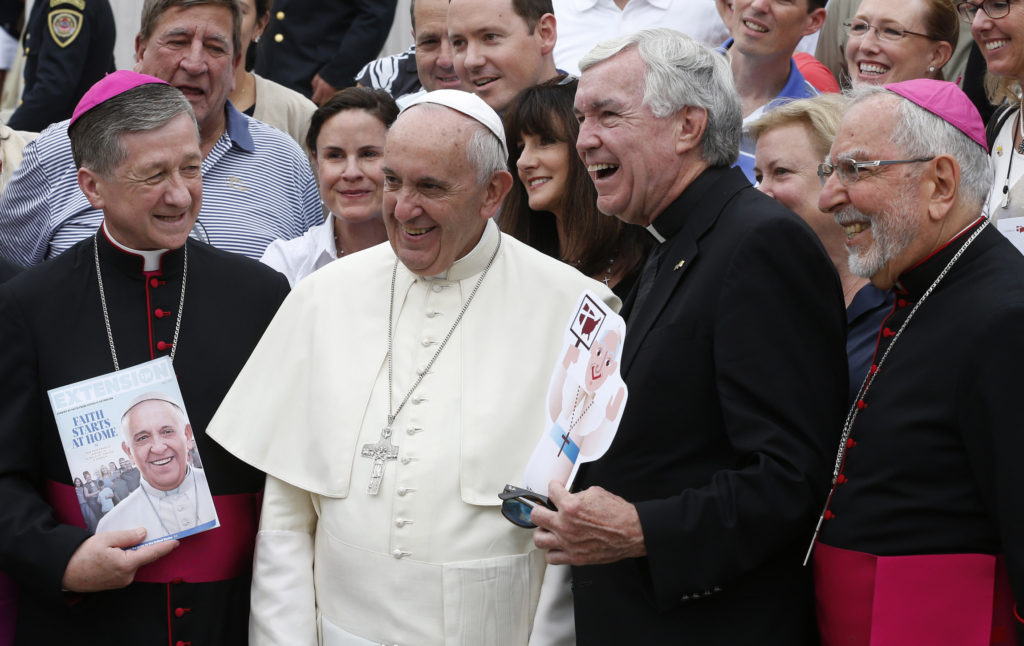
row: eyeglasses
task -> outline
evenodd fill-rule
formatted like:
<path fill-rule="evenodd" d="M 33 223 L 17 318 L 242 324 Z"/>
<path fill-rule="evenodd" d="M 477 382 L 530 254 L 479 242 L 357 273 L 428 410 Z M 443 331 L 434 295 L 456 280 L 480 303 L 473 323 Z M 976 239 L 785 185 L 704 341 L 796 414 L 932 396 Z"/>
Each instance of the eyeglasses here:
<path fill-rule="evenodd" d="M 934 156 L 930 157 L 910 159 L 894 160 L 856 161 L 850 158 L 840 158 L 834 164 L 827 161 L 818 165 L 817 174 L 823 186 L 834 171 L 838 173 L 839 179 L 844 186 L 848 186 L 860 180 L 860 169 L 875 168 L 883 166 L 899 164 L 925 162 L 933 160 Z"/>
<path fill-rule="evenodd" d="M 1011 2 L 1008 0 L 983 0 L 982 2 L 976 3 L 967 1 L 959 2 L 956 6 L 958 12 L 961 20 L 965 22 L 972 23 L 980 8 L 990 19 L 998 19 L 1004 17 L 1009 13 Z"/>
<path fill-rule="evenodd" d="M 914 35 L 930 39 L 934 39 L 929 35 L 904 29 L 896 25 L 889 25 L 881 27 L 875 26 L 863 20 L 855 20 L 842 23 L 850 37 L 858 38 L 865 37 L 871 29 L 874 29 L 877 37 L 881 40 L 893 42 L 898 41 L 909 35 Z"/>
<path fill-rule="evenodd" d="M 523 528 L 533 528 L 537 526 L 531 522 L 530 517 L 533 507 L 542 506 L 557 512 L 556 507 L 547 497 L 529 490 L 510 485 L 506 485 L 499 497 L 503 502 L 501 510 L 504 517 L 512 523 Z"/>

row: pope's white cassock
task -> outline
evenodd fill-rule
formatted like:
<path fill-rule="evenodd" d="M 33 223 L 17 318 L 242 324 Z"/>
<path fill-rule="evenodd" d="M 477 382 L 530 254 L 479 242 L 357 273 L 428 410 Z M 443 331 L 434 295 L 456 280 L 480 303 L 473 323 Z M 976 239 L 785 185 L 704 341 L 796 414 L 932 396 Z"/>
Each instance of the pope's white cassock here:
<path fill-rule="evenodd" d="M 141 526 L 146 528 L 145 542 L 169 536 L 184 536 L 196 532 L 197 528 L 208 529 L 213 527 L 217 518 L 214 504 L 204 470 L 190 466 L 182 484 L 170 491 L 162 491 L 151 486 L 144 478 L 140 478 L 140 485 L 127 497 L 101 518 L 97 526 L 96 532 L 131 529 Z"/>
<path fill-rule="evenodd" d="M 605 286 L 501 233 L 489 220 L 479 244 L 440 277 L 420 278 L 398 263 L 394 296 L 393 405 L 398 406 L 445 337 L 501 238 L 499 253 L 451 339 L 395 420 L 392 440 L 398 447 L 398 459 L 386 463 L 378 495 L 367 493 L 373 460 L 361 456 L 362 445 L 378 443 L 388 415 L 387 327 L 394 254 L 388 242 L 340 260 L 305 279 L 287 299 L 217 413 L 207 432 L 228 450 L 269 474 L 256 550 L 250 634 L 252 644 L 527 644 L 545 570 L 544 555 L 532 545 L 532 532 L 513 526 L 501 516 L 498 496 L 506 483 L 517 483 L 545 424 L 546 388 L 561 347 L 565 326 L 582 291 L 590 288 L 616 309 L 619 301 Z"/>

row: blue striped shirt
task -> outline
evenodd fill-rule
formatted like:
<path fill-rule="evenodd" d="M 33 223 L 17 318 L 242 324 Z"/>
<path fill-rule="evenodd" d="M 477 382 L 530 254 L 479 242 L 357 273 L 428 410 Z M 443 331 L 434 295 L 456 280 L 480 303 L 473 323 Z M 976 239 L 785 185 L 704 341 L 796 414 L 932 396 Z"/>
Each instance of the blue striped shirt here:
<path fill-rule="evenodd" d="M 202 162 L 203 204 L 192 235 L 224 250 L 259 259 L 270 242 L 278 238 L 292 239 L 324 219 L 314 178 L 305 155 L 290 136 L 240 113 L 228 102 L 226 130 Z M 27 266 L 55 256 L 96 231 L 102 219 L 102 212 L 92 207 L 79 187 L 65 120 L 51 125 L 25 148 L 23 160 L 0 198 L 0 256 Z"/>

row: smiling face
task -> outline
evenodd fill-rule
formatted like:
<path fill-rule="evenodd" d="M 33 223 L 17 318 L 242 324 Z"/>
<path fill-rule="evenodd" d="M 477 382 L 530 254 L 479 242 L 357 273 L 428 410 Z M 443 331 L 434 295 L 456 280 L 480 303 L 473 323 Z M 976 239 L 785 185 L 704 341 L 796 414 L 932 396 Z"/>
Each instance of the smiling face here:
<path fill-rule="evenodd" d="M 418 75 L 422 86 L 428 91 L 440 89 L 457 89 L 470 91 L 468 84 L 463 84 L 455 71 L 451 47 L 447 32 L 447 22 L 448 0 L 416 0 L 414 7 L 415 17 L 414 35 L 416 48 L 415 55 Z"/>
<path fill-rule="evenodd" d="M 227 97 L 234 88 L 234 68 L 240 54 L 232 51 L 232 14 L 225 6 L 199 5 L 186 8 L 173 7 L 164 12 L 158 20 L 148 41 L 136 40 L 136 71 L 160 78 L 182 91 L 192 105 L 201 131 L 205 132 L 222 121 Z"/>
<path fill-rule="evenodd" d="M 497 171 L 482 185 L 466 154 L 467 143 L 473 131 L 480 126 L 468 117 L 449 109 L 428 105 L 417 105 L 403 113 L 388 132 L 385 151 L 383 212 L 389 240 L 397 256 L 410 271 L 423 276 L 441 275 L 458 259 L 470 252 L 480 239 L 487 220 L 495 211 L 511 185 L 511 176 L 505 171 Z"/>
<path fill-rule="evenodd" d="M 576 162 L 570 159 L 570 147 L 568 142 L 560 141 L 545 135 L 522 134 L 522 140 L 517 143 L 520 149 L 520 155 L 517 162 L 518 178 L 526 189 L 530 208 L 536 211 L 547 211 L 561 217 L 569 173 L 569 165 Z"/>
<path fill-rule="evenodd" d="M 381 216 L 383 174 L 381 169 L 387 130 L 382 121 L 364 110 L 353 109 L 340 112 L 325 121 L 317 138 L 315 156 L 320 196 L 333 215 L 353 223 L 364 222 Z"/>
<path fill-rule="evenodd" d="M 626 222 L 646 226 L 683 191 L 678 182 L 684 162 L 676 147 L 680 127 L 678 114 L 659 119 L 642 101 L 644 65 L 635 49 L 628 49 L 585 70 L 580 78 L 573 109 L 581 121 L 576 148 L 598 192 L 597 208 L 603 213 L 613 215 Z"/>
<path fill-rule="evenodd" d="M 745 55 L 754 56 L 768 56 L 781 54 L 789 57 L 802 38 L 817 31 L 822 25 L 826 12 L 821 7 L 808 12 L 808 0 L 734 0 L 730 26 L 734 41 L 734 47 Z"/>
<path fill-rule="evenodd" d="M 832 255 L 832 250 L 842 252 L 846 235 L 831 215 L 823 213 L 818 207 L 818 197 L 822 187 L 817 174 L 817 167 L 828 150 L 818 150 L 813 141 L 808 126 L 800 122 L 791 122 L 767 130 L 761 134 L 757 141 L 754 170 L 758 183 L 757 188 L 799 215 L 815 232 Z"/>
<path fill-rule="evenodd" d="M 138 404 L 129 411 L 123 422 L 125 440 L 121 447 L 138 465 L 142 477 L 154 488 L 165 491 L 178 487 L 184 479 L 187 471 L 187 461 L 188 445 L 192 438 L 192 430 L 179 410 L 169 403 L 161 400 L 147 400 Z"/>
<path fill-rule="evenodd" d="M 187 113 L 181 113 L 161 128 L 148 131 L 127 133 L 121 136 L 120 143 L 126 154 L 125 160 L 112 171 L 109 177 L 83 167 L 78 172 L 79 185 L 91 204 L 104 212 L 104 221 L 107 229 L 117 242 L 135 250 L 176 249 L 183 245 L 200 211 L 202 199 L 201 156 L 195 125 Z"/>
<path fill-rule="evenodd" d="M 949 44 L 909 33 L 897 41 L 886 41 L 879 39 L 874 29 L 870 29 L 866 35 L 848 38 L 845 50 L 846 64 L 853 84 L 866 83 L 879 85 L 932 76 L 928 67 L 940 68 L 948 60 L 951 50 Z M 863 0 L 854 19 L 863 21 L 883 29 L 889 27 L 921 33 L 927 33 L 924 0 L 903 0 L 899 3 L 888 0 Z"/>
<path fill-rule="evenodd" d="M 555 42 L 554 16 L 546 14 L 531 32 L 524 19 L 513 11 L 512 0 L 452 0 L 447 15 L 448 33 L 453 51 L 455 71 L 486 103 L 499 113 L 505 109 L 519 91 L 555 76 L 555 71 L 549 57 Z"/>
<path fill-rule="evenodd" d="M 618 366 L 616 358 L 620 340 L 618 333 L 614 330 L 609 332 L 599 341 L 592 345 L 586 370 L 584 387 L 591 394 L 598 390 L 616 370 Z"/>
<path fill-rule="evenodd" d="M 988 72 L 996 76 L 1012 78 L 1019 80 L 1024 79 L 1024 5 L 1020 2 L 1009 2 L 1009 13 L 1005 16 L 994 20 L 988 17 L 983 10 L 978 10 L 971 26 L 971 33 L 985 57 Z"/>
<path fill-rule="evenodd" d="M 922 183 L 917 180 L 923 164 L 901 164 L 860 171 L 860 180 L 843 187 L 836 172 L 831 175 L 820 193 L 819 208 L 830 213 L 845 231 L 851 273 L 871 279 L 875 286 L 884 289 L 891 287 L 902 272 L 926 255 L 918 238 L 925 221 L 925 209 L 920 192 Z M 897 123 L 895 100 L 888 97 L 874 97 L 855 105 L 844 116 L 829 155 L 831 162 L 846 156 L 859 161 L 904 159 L 908 156 L 891 141 L 891 134 Z"/>

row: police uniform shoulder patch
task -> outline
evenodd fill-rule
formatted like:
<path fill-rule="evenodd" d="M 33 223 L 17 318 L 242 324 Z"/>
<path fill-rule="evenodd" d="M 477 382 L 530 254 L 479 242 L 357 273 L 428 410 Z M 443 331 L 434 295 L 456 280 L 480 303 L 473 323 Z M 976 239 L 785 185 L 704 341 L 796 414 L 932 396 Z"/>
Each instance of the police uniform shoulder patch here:
<path fill-rule="evenodd" d="M 61 47 L 66 47 L 74 41 L 81 31 L 83 16 L 81 12 L 70 9 L 62 9 L 49 12 L 48 19 L 49 30 L 52 37 L 56 44 Z"/>

